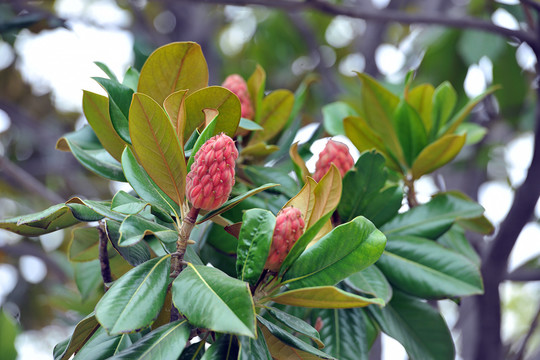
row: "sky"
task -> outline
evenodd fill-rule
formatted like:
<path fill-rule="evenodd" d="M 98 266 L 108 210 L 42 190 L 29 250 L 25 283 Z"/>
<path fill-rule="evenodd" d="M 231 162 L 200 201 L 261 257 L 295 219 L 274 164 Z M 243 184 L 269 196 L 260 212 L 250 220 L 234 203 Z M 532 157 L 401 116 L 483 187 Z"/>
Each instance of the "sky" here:
<path fill-rule="evenodd" d="M 133 36 L 122 28 L 131 22 L 129 13 L 117 8 L 112 0 L 98 0 L 90 4 L 82 0 L 61 0 L 56 5 L 59 15 L 70 19 L 68 23 L 71 30 L 59 29 L 43 32 L 37 35 L 24 31 L 18 36 L 15 48 L 21 59 L 17 64 L 25 79 L 33 84 L 33 92 L 41 94 L 52 90 L 55 104 L 61 111 L 81 111 L 82 89 L 106 94 L 90 77 L 104 75 L 93 62 L 100 61 L 108 65 L 116 75 L 121 76 L 132 62 Z M 486 217 L 497 225 L 504 219 L 513 199 L 513 189 L 523 182 L 532 157 L 533 135 L 526 132 L 500 148 L 509 176 L 509 181 L 490 181 L 482 185 L 478 193 L 479 201 L 486 210 Z M 40 331 L 28 332 L 18 338 L 19 359 L 51 359 L 52 346 L 69 335 L 71 329 L 54 325 Z M 229 8 L 228 13 L 232 20 L 232 26 L 220 36 L 220 44 L 224 53 L 234 54 L 250 38 L 255 28 L 248 9 Z M 335 60 L 334 48 L 346 47 L 362 30 L 362 21 L 338 17 L 333 21 L 325 36 L 328 45 L 321 49 L 328 57 L 327 61 Z M 510 270 L 540 253 L 540 226 L 536 223 L 529 223 L 523 230 L 511 255 L 509 266 Z M 389 44 L 384 44 L 377 50 L 376 61 L 382 73 L 391 78 L 402 70 L 406 49 Z M 487 57 L 471 68 L 465 81 L 465 88 L 468 95 L 472 97 L 484 91 L 491 75 L 491 64 Z M 21 259 L 21 271 L 28 281 L 40 282 L 47 272 L 26 271 L 44 265 L 31 256 Z M 8 265 L 0 264 L 0 301 L 14 283 L 15 270 Z M 352 54 L 337 65 L 341 73 L 349 74 L 354 70 L 362 70 L 365 63 L 362 54 Z M 384 337 L 384 360 L 405 358 L 404 351 L 400 344 L 390 338 Z M 417 183 L 420 201 L 427 201 L 437 190 L 431 177 L 426 176 Z M 522 46 L 518 52 L 518 60 L 524 69 L 534 66 L 535 60 L 527 46 Z M 507 12 L 499 12 L 491 19 L 496 23 L 513 29 L 518 24 Z M 60 244 L 63 237 L 61 231 L 42 238 L 42 244 L 53 249 Z M 13 56 L 9 47 L 0 44 L 0 69 L 9 65 Z M 10 119 L 0 109 L 0 132 L 6 131 L 10 125 Z M 290 64 L 294 73 L 309 71 L 309 66 L 300 66 L 305 59 L 299 59 L 297 64 Z M 450 305 L 446 305 L 445 315 L 450 323 L 454 321 L 456 310 Z M 316 156 L 325 145 L 327 138 L 315 142 L 311 149 Z M 360 154 L 345 137 L 340 137 L 336 139 L 347 143 L 356 160 Z M 504 293 L 507 298 L 512 297 L 512 287 L 506 283 Z M 507 316 L 505 320 L 512 328 L 517 320 Z M 310 170 L 314 169 L 315 157 L 307 163 Z M 384 7 L 386 0 L 375 1 L 377 6 Z M 536 215 L 540 217 L 540 205 L 536 204 Z M 0 242 L 9 240 L 6 236 L 0 236 Z M 81 118 L 76 127 L 85 121 Z M 310 130 L 306 129 L 303 134 L 308 134 Z M 306 136 L 299 133 L 299 139 Z"/>

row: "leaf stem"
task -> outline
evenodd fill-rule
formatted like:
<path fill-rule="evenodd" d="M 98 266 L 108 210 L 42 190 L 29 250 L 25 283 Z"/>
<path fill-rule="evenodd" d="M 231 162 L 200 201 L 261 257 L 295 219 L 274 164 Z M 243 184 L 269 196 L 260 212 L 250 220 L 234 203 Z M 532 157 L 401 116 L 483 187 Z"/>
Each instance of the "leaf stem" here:
<path fill-rule="evenodd" d="M 170 275 L 173 279 L 177 277 L 182 270 L 182 266 L 185 264 L 183 260 L 191 233 L 192 230 L 195 225 L 200 209 L 193 206 L 189 211 L 187 215 L 182 219 L 182 223 L 179 230 L 178 239 L 176 244 L 177 248 L 176 252 L 172 254 L 171 271 L 171 275 Z"/>
<path fill-rule="evenodd" d="M 405 180 L 405 185 L 407 188 L 407 201 L 408 203 L 410 209 L 419 205 L 416 195 L 416 193 L 414 185 L 414 181 L 415 180 L 408 176 Z"/>

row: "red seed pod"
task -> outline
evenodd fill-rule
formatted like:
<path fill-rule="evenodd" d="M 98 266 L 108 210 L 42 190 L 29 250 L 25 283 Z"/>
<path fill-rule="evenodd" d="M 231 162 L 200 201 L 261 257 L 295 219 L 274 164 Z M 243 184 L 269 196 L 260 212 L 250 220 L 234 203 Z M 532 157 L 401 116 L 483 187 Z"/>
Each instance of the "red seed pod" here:
<path fill-rule="evenodd" d="M 325 148 L 320 154 L 319 158 L 315 166 L 315 172 L 313 176 L 315 181 L 319 182 L 328 171 L 332 164 L 336 165 L 342 177 L 343 177 L 348 170 L 353 167 L 354 161 L 349 152 L 347 145 L 333 140 L 329 140 Z"/>
<path fill-rule="evenodd" d="M 301 211 L 299 209 L 292 207 L 288 207 L 281 210 L 276 219 L 276 224 L 274 229 L 270 251 L 264 268 L 277 273 L 282 263 L 294 244 L 304 232 L 305 224 Z"/>
<path fill-rule="evenodd" d="M 252 103 L 246 82 L 240 75 L 236 74 L 232 74 L 226 78 L 222 85 L 224 87 L 228 89 L 235 94 L 239 98 L 241 105 L 241 117 L 252 120 L 254 117 L 254 111 Z"/>
<path fill-rule="evenodd" d="M 190 171 L 187 175 L 186 182 L 186 196 L 193 206 L 205 210 L 214 210 L 221 206 L 228 198 L 235 182 L 235 161 L 239 155 L 232 138 L 222 133 L 211 138 L 204 143 L 195 155 Z"/>

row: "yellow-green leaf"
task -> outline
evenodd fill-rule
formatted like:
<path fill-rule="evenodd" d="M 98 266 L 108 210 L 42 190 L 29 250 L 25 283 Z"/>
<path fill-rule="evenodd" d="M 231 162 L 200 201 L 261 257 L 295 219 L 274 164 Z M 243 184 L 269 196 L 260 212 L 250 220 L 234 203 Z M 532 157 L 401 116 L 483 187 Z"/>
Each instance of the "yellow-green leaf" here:
<path fill-rule="evenodd" d="M 148 58 L 141 70 L 138 86 L 138 92 L 148 95 L 155 100 L 158 104 L 162 104 L 166 97 L 178 90 L 186 89 L 191 93 L 208 85 L 208 71 L 207 64 L 200 46 L 193 42 L 174 42 L 161 47 L 154 51 Z"/>
<path fill-rule="evenodd" d="M 184 139 L 183 135 L 185 130 L 186 122 L 186 110 L 185 101 L 188 90 L 179 90 L 169 95 L 164 101 L 164 107 L 171 121 L 178 139 L 179 139 L 182 146 L 184 143 Z"/>
<path fill-rule="evenodd" d="M 248 146 L 244 148 L 240 151 L 241 156 L 254 157 L 265 157 L 270 154 L 274 153 L 275 151 L 279 150 L 279 147 L 275 145 L 268 145 L 268 144 L 264 142 L 260 142 L 253 145 Z"/>
<path fill-rule="evenodd" d="M 317 184 L 311 177 L 308 177 L 305 184 L 298 194 L 288 201 L 283 207 L 284 208 L 291 206 L 299 209 L 304 217 L 305 223 L 308 223 L 315 204 L 315 199 L 314 190 Z"/>
<path fill-rule="evenodd" d="M 432 100 L 433 94 L 435 90 L 431 84 L 421 84 L 410 91 L 407 96 L 406 101 L 417 111 L 420 116 L 425 127 L 427 133 L 429 133 L 431 129 L 432 125 L 431 110 L 432 112 Z"/>
<path fill-rule="evenodd" d="M 183 202 L 185 190 L 186 165 L 183 151 L 172 124 L 164 111 L 157 102 L 145 94 L 135 93 L 129 114 L 129 128 L 134 150 L 140 163 L 155 183 L 172 199 L 179 205 Z"/>
<path fill-rule="evenodd" d="M 261 111 L 260 116 L 257 122 L 265 129 L 255 133 L 250 141 L 250 144 L 268 140 L 272 138 L 280 132 L 286 123 L 292 110 L 294 103 L 294 94 L 288 90 L 281 89 L 273 92 L 264 98 Z"/>
<path fill-rule="evenodd" d="M 336 208 L 341 198 L 342 186 L 342 178 L 336 166 L 332 164 L 330 169 L 317 185 L 314 190 L 315 202 L 313 210 L 306 228 L 307 229 L 317 222 L 321 217 Z"/>
<path fill-rule="evenodd" d="M 286 344 L 270 333 L 270 331 L 265 327 L 261 325 L 261 331 L 265 339 L 266 344 L 271 355 L 275 359 L 300 360 L 319 360 L 322 358 L 320 357 L 301 350 L 294 348 Z M 333 359 L 329 354 L 327 359 Z"/>
<path fill-rule="evenodd" d="M 255 112 L 255 122 L 258 122 L 259 117 L 261 112 L 261 108 L 265 85 L 266 78 L 266 74 L 263 68 L 258 64 L 250 77 L 247 82 L 248 89 Z"/>
<path fill-rule="evenodd" d="M 116 132 L 112 124 L 109 113 L 109 101 L 107 97 L 84 90 L 83 93 L 83 112 L 88 122 L 91 126 L 103 147 L 117 160 L 121 162 L 121 157 L 126 143 Z"/>
<path fill-rule="evenodd" d="M 279 304 L 306 307 L 315 308 L 347 308 L 364 307 L 373 304 L 384 306 L 384 300 L 379 298 L 368 298 L 346 292 L 333 286 L 321 286 L 317 287 L 304 288 L 288 291 L 271 298 L 271 300 Z"/>
<path fill-rule="evenodd" d="M 289 154 L 294 164 L 299 168 L 301 176 L 302 181 L 305 182 L 307 178 L 307 177 L 311 175 L 307 167 L 305 162 L 302 157 L 298 154 L 298 143 L 294 143 L 291 147 L 289 151 Z"/>
<path fill-rule="evenodd" d="M 440 138 L 423 149 L 414 162 L 411 168 L 413 179 L 417 179 L 424 175 L 432 172 L 449 162 L 458 154 L 465 143 L 466 138 L 466 134 L 461 135 L 446 135 Z"/>

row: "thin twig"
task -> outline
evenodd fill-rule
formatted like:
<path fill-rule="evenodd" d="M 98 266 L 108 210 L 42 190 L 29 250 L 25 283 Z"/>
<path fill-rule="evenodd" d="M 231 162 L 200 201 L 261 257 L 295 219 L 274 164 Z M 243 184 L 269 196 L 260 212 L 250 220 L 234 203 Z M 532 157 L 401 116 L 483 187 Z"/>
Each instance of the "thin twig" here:
<path fill-rule="evenodd" d="M 108 238 L 105 229 L 105 225 L 103 221 L 100 221 L 97 228 L 99 233 L 99 257 L 101 268 L 101 274 L 103 279 L 104 285 L 104 290 L 107 291 L 109 287 L 113 280 L 112 278 L 109 260 L 107 248 L 108 244 Z"/>
<path fill-rule="evenodd" d="M 533 0 L 520 0 L 521 3 L 534 9 L 538 12 L 540 12 L 540 3 L 537 2 Z"/>

